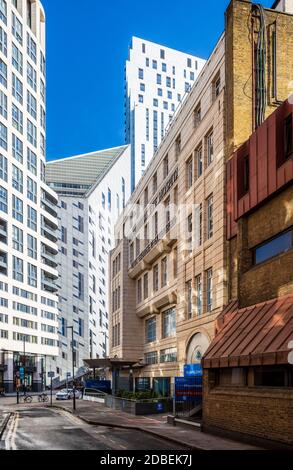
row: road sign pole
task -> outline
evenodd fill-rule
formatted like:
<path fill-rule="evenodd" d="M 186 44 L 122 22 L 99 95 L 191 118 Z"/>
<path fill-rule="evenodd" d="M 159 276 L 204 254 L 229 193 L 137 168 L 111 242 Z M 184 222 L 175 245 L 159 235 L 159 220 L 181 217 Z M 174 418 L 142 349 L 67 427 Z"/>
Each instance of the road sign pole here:
<path fill-rule="evenodd" d="M 52 377 L 51 375 L 50 384 L 50 389 L 51 387 L 50 394 L 50 404 L 52 408 L 53 402 L 53 397 L 52 382 Z"/>

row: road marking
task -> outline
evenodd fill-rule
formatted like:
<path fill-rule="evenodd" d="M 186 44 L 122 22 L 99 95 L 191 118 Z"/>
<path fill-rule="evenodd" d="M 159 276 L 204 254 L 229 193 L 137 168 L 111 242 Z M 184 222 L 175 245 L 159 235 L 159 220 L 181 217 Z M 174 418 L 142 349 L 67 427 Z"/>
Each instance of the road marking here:
<path fill-rule="evenodd" d="M 17 450 L 16 444 L 15 442 L 19 419 L 19 412 L 14 412 L 8 426 L 8 430 L 6 431 L 6 435 L 5 442 L 6 450 Z"/>

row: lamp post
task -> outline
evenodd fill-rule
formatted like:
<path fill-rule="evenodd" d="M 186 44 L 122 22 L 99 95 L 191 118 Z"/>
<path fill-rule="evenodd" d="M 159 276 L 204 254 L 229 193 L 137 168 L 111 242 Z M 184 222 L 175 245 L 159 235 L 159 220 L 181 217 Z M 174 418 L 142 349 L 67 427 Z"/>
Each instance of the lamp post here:
<path fill-rule="evenodd" d="M 26 352 L 25 348 L 26 338 L 24 334 L 23 339 L 23 363 L 24 373 L 23 377 L 24 383 L 24 395 L 26 395 Z"/>
<path fill-rule="evenodd" d="M 73 393 L 73 409 L 75 412 L 76 408 L 76 399 L 75 392 L 74 375 L 74 330 L 73 326 L 67 326 L 67 329 L 71 329 L 72 337 L 72 375 Z"/>

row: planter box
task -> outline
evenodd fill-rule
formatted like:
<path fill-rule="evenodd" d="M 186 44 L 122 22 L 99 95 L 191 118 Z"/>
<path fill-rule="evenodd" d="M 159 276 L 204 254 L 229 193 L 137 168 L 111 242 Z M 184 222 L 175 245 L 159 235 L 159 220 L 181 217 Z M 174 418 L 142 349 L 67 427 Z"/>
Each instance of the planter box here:
<path fill-rule="evenodd" d="M 148 415 L 164 413 L 171 411 L 173 406 L 173 402 L 171 398 L 165 399 L 141 400 L 130 400 L 111 396 L 107 396 L 105 401 L 105 405 L 110 408 L 128 413 L 135 415 Z"/>

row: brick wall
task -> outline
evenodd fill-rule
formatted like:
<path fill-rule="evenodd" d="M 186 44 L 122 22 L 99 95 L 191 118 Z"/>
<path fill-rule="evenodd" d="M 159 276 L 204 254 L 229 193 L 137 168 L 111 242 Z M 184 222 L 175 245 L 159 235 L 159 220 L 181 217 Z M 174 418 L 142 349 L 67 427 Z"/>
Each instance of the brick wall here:
<path fill-rule="evenodd" d="M 246 387 L 236 388 L 210 388 L 209 380 L 209 376 L 212 372 L 206 370 L 204 374 L 203 426 L 207 429 L 215 428 L 215 430 L 224 430 L 254 437 L 276 441 L 286 444 L 293 444 L 293 421 L 292 417 L 293 409 L 293 390 L 270 389 L 262 387 L 258 388 L 250 388 Z"/>
<path fill-rule="evenodd" d="M 286 229 L 293 226 L 293 186 L 291 186 L 275 197 L 249 216 L 241 219 L 238 223 L 238 247 L 239 269 L 238 275 L 240 308 L 288 294 L 293 292 L 293 251 L 282 254 L 257 266 L 252 266 L 252 248 L 269 239 Z"/>

